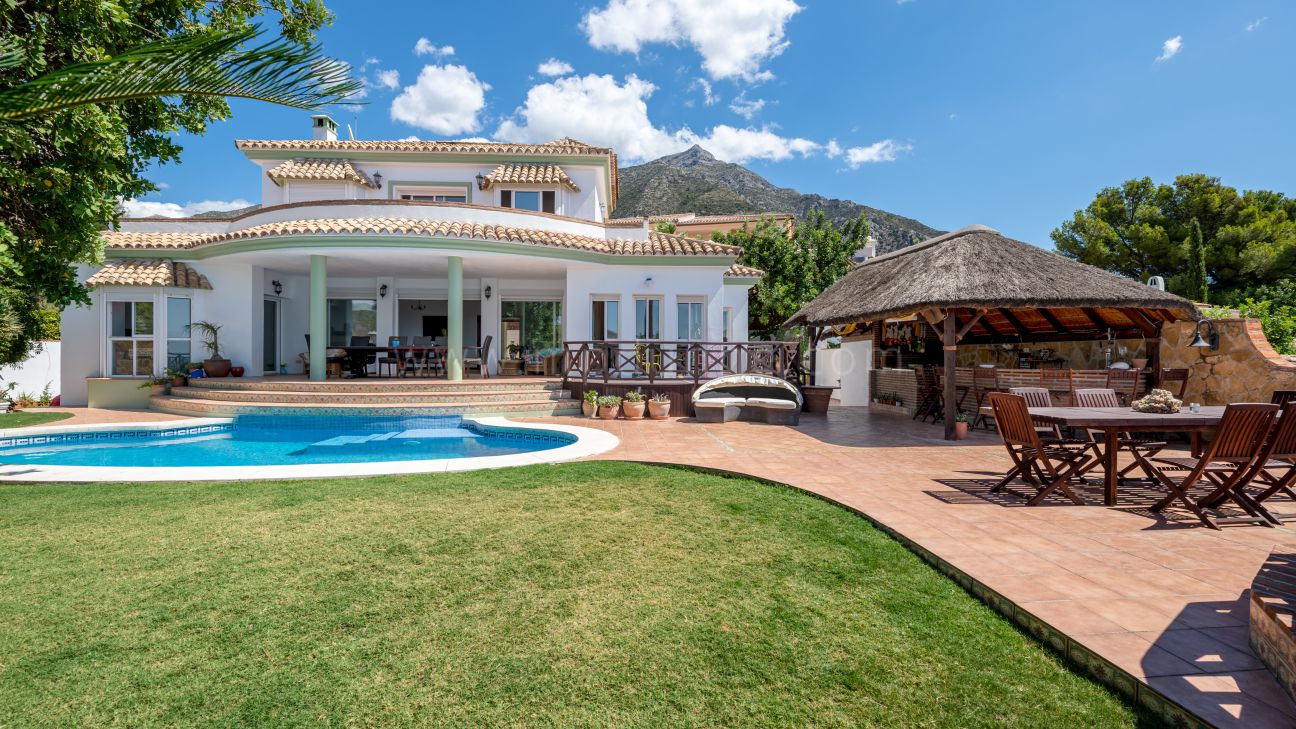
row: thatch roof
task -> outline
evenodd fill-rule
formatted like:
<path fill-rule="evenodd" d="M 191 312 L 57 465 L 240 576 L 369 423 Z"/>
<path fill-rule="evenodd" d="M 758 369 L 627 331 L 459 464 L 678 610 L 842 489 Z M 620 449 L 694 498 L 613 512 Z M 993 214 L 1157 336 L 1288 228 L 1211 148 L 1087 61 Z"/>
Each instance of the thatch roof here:
<path fill-rule="evenodd" d="M 1075 330 L 1146 332 L 1158 322 L 1198 318 L 1196 309 L 1188 300 L 1010 238 L 984 226 L 971 226 L 861 263 L 790 318 L 787 325 L 833 326 L 905 316 L 934 308 L 985 311 L 982 321 L 969 331 L 969 338 L 1060 336 Z"/>

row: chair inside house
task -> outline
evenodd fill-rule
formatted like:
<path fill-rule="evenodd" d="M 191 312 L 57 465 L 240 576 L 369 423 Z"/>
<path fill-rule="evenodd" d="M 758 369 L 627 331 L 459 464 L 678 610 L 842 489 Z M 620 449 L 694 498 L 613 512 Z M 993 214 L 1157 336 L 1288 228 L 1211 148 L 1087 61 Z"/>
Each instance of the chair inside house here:
<path fill-rule="evenodd" d="M 1064 402 L 1074 403 L 1072 371 L 1068 368 L 1047 368 L 1039 370 L 1041 375 L 1040 386 L 1048 390 L 1051 394 L 1065 397 Z"/>
<path fill-rule="evenodd" d="M 398 374 L 403 366 L 402 357 L 402 353 L 396 349 L 392 349 L 381 353 L 377 357 L 377 374 L 382 377 L 385 368 L 388 376 L 394 376 Z M 390 336 L 388 342 L 388 346 L 394 348 L 409 344 L 401 336 Z"/>
<path fill-rule="evenodd" d="M 1093 460 L 1088 444 L 1080 441 L 1042 440 L 1030 416 L 1026 398 L 1009 393 L 993 392 L 986 395 L 994 414 L 994 421 L 1014 466 L 993 488 L 992 492 L 1006 491 L 1027 498 L 1027 506 L 1036 506 L 1056 490 L 1076 505 L 1084 505 L 1084 501 L 1071 487 L 1069 481 Z M 1015 479 L 1019 479 L 1035 489 L 1035 494 L 1028 496 L 1017 494 L 1006 487 Z"/>
<path fill-rule="evenodd" d="M 1161 371 L 1160 384 L 1160 388 L 1169 391 L 1178 399 L 1183 400 L 1186 390 L 1189 374 L 1188 368 L 1163 368 Z"/>
<path fill-rule="evenodd" d="M 1122 482 L 1127 479 L 1130 472 L 1137 468 L 1143 471 L 1146 478 L 1155 482 L 1156 478 L 1150 467 L 1146 465 L 1146 459 L 1156 455 L 1166 447 L 1167 442 L 1146 438 L 1140 438 L 1131 433 L 1118 433 L 1117 447 L 1131 453 L 1134 457 L 1134 462 L 1119 470 L 1118 477 Z M 1082 388 L 1074 391 L 1075 407 L 1094 408 L 1122 408 L 1117 393 L 1110 388 Z M 1090 430 L 1087 434 L 1089 440 L 1100 446 L 1104 441 L 1103 432 Z M 1102 464 L 1100 453 L 1098 462 L 1090 465 L 1086 472 Z"/>
<path fill-rule="evenodd" d="M 1028 408 L 1053 407 L 1049 390 L 1041 387 L 1012 387 L 1006 389 L 1010 394 L 1019 395 L 1025 399 Z M 1035 429 L 1040 433 L 1048 437 L 1061 438 L 1062 434 L 1057 425 L 1042 421 L 1033 419 Z"/>
<path fill-rule="evenodd" d="M 1106 387 L 1116 393 L 1120 406 L 1128 406 L 1131 402 L 1139 397 L 1142 385 L 1142 371 L 1138 368 L 1108 368 L 1107 373 Z"/>
<path fill-rule="evenodd" d="M 1279 409 L 1277 405 L 1253 403 L 1227 405 L 1215 436 L 1200 458 L 1180 457 L 1160 457 L 1147 459 L 1158 481 L 1169 493 L 1150 508 L 1157 513 L 1178 501 L 1208 527 L 1218 530 L 1221 525 L 1247 523 L 1274 526 L 1264 509 L 1245 493 L 1246 480 L 1258 471 L 1251 466 L 1263 455 L 1267 440 Z M 1230 503 L 1239 507 L 1246 515 L 1225 514 L 1220 508 Z M 1194 490 L 1200 488 L 1210 489 L 1202 496 L 1194 496 Z"/>
<path fill-rule="evenodd" d="M 1282 524 L 1284 519 L 1291 519 L 1293 514 L 1280 514 L 1263 504 L 1279 494 L 1296 503 L 1296 491 L 1291 487 L 1296 481 L 1296 399 L 1280 405 L 1280 414 L 1262 455 L 1253 466 L 1255 473 L 1246 485 L 1251 487 L 1251 491 L 1243 490 L 1243 495 L 1250 498 L 1268 518 L 1276 524 Z"/>
<path fill-rule="evenodd" d="M 1275 390 L 1271 397 L 1271 404 L 1281 405 L 1279 406 L 1285 405 L 1290 402 L 1296 401 L 1296 390 Z"/>
<path fill-rule="evenodd" d="M 348 360 L 343 350 L 332 348 L 326 349 L 326 376 L 340 376 L 344 369 Z M 302 353 L 299 357 L 302 361 L 305 374 L 310 375 L 309 362 L 310 340 L 310 333 L 303 334 L 307 343 L 306 352 Z"/>
<path fill-rule="evenodd" d="M 432 348 L 433 340 L 431 336 L 414 336 L 410 342 L 410 349 L 404 353 L 404 366 L 401 371 L 401 375 L 418 376 L 428 376 L 432 375 L 435 352 Z"/>
<path fill-rule="evenodd" d="M 378 353 L 375 351 L 359 355 L 355 358 L 366 371 L 369 366 L 376 364 Z M 365 335 L 353 335 L 350 340 L 350 346 L 355 347 L 361 347 L 370 346 L 369 336 Z"/>
<path fill-rule="evenodd" d="M 471 367 L 477 367 L 483 378 L 489 378 L 489 354 L 493 335 L 487 335 L 480 347 L 474 346 L 464 347 L 464 356 L 462 361 L 465 377 Z"/>

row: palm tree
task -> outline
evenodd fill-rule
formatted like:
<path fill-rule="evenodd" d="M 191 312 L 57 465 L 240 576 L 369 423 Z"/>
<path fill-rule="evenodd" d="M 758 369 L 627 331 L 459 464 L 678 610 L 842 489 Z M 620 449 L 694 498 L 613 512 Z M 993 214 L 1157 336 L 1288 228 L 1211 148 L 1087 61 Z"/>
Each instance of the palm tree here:
<path fill-rule="evenodd" d="M 246 98 L 309 109 L 349 100 L 362 85 L 349 77 L 347 65 L 324 57 L 316 44 L 303 45 L 282 39 L 245 47 L 260 36 L 261 30 L 255 27 L 236 31 L 212 31 L 193 36 L 173 37 L 133 48 L 111 58 L 69 65 L 12 87 L 0 89 L 0 121 L 12 121 L 80 105 L 117 102 L 150 97 L 197 95 Z M 0 48 L 0 68 L 15 67 L 24 60 L 22 48 Z"/>

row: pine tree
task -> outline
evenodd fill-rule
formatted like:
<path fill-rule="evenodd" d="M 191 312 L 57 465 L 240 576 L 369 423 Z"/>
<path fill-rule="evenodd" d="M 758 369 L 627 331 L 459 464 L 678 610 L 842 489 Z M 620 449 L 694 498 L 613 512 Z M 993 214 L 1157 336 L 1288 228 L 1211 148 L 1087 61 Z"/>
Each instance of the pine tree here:
<path fill-rule="evenodd" d="M 1188 245 L 1189 286 L 1188 297 L 1196 302 L 1203 303 L 1208 302 L 1208 291 L 1206 257 L 1206 250 L 1203 242 L 1202 231 L 1198 220 L 1195 216 L 1191 221 Z"/>

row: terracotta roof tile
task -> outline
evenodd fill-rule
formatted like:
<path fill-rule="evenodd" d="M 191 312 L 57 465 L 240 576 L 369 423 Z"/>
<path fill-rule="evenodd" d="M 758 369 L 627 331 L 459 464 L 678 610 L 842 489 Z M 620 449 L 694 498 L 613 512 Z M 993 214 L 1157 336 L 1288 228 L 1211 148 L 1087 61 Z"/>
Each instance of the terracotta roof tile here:
<path fill-rule="evenodd" d="M 725 276 L 730 277 L 758 278 L 764 276 L 765 271 L 738 263 L 734 263 L 725 273 Z"/>
<path fill-rule="evenodd" d="M 86 282 L 89 286 L 115 285 L 120 286 L 156 286 L 209 290 L 213 289 L 207 277 L 188 267 L 185 263 L 163 260 L 131 260 L 110 262 L 97 272 L 88 278 Z"/>
<path fill-rule="evenodd" d="M 490 141 L 478 142 L 474 141 L 362 140 L 236 140 L 236 147 L 243 151 L 368 151 L 391 152 L 458 153 L 540 155 L 611 155 L 612 149 L 589 145 L 570 138 L 565 138 L 540 144 L 521 144 Z"/>
<path fill-rule="evenodd" d="M 191 247 L 194 243 L 210 236 L 210 233 L 192 232 L 118 231 L 106 231 L 101 234 L 108 247 L 119 249 L 182 249 Z"/>
<path fill-rule="evenodd" d="M 561 167 L 555 164 L 501 164 L 485 177 L 485 187 L 501 184 L 541 184 L 564 185 L 575 192 L 579 192 L 579 188 Z"/>
<path fill-rule="evenodd" d="M 269 170 L 267 174 L 277 185 L 286 180 L 347 181 L 371 188 L 376 188 L 375 183 L 363 172 L 355 167 L 350 161 L 341 159 L 296 159 L 286 161 Z"/>

